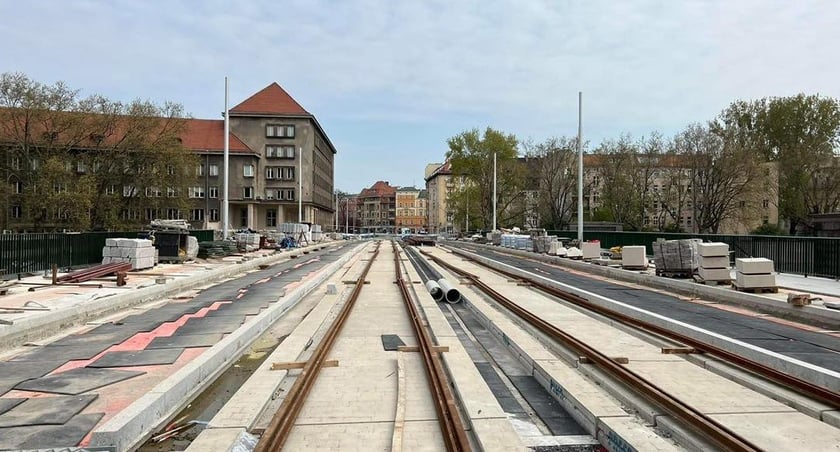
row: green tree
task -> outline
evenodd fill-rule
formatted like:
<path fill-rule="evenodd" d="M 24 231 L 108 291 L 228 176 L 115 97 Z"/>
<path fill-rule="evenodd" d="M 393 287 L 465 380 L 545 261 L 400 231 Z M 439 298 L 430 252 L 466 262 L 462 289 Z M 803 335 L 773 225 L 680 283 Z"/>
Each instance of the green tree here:
<path fill-rule="evenodd" d="M 144 221 L 142 209 L 183 208 L 187 206 L 187 187 L 196 180 L 194 157 L 180 145 L 180 136 L 185 125 L 183 109 L 178 104 L 167 103 L 159 106 L 147 101 L 115 102 L 96 95 L 84 98 L 60 82 L 46 86 L 19 73 L 0 74 L 0 144 L 4 151 L 0 169 L 6 180 L 3 200 L 5 212 L 11 205 L 23 212 L 23 218 L 17 219 L 27 230 L 79 229 L 100 228 L 113 229 L 136 227 Z M 9 228 L 9 221 L 4 217 L 4 230 Z M 169 192 L 177 196 L 166 197 Z"/>
<path fill-rule="evenodd" d="M 464 218 L 468 208 L 467 202 L 472 199 L 477 205 L 477 212 L 482 229 L 492 229 L 493 175 L 493 155 L 497 160 L 497 220 L 500 227 L 514 226 L 514 222 L 522 216 L 524 195 L 523 190 L 524 168 L 518 161 L 517 140 L 514 135 L 501 132 L 488 127 L 483 134 L 477 129 L 466 131 L 448 139 L 449 150 L 446 157 L 450 161 L 454 178 L 463 177 L 465 187 L 456 187 L 455 191 L 468 190 L 464 197 L 454 193 L 450 198 L 456 213 L 456 218 Z M 469 206 L 470 211 L 476 208 Z"/>

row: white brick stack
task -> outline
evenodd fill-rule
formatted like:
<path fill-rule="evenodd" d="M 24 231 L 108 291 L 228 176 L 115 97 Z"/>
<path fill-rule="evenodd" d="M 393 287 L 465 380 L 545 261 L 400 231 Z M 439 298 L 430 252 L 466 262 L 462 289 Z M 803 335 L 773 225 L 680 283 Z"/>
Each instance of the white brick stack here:
<path fill-rule="evenodd" d="M 247 252 L 250 252 L 258 250 L 260 245 L 260 234 L 254 233 L 235 233 L 234 236 L 238 248 Z"/>
<path fill-rule="evenodd" d="M 698 243 L 697 248 L 699 259 L 699 265 L 698 274 L 703 281 L 731 281 L 731 276 L 729 264 L 729 247 L 727 243 L 713 242 L 708 243 Z"/>
<path fill-rule="evenodd" d="M 736 260 L 736 287 L 740 289 L 771 288 L 771 289 L 776 287 L 775 277 L 773 273 L 774 269 L 773 261 L 765 258 L 740 258 Z"/>
<path fill-rule="evenodd" d="M 601 255 L 601 246 L 599 240 L 594 242 L 582 242 L 581 245 L 582 258 L 585 260 L 589 260 L 599 258 Z"/>
<path fill-rule="evenodd" d="M 623 268 L 638 269 L 642 269 L 647 268 L 648 261 L 646 255 L 646 246 L 623 246 L 621 250 L 621 259 Z"/>
<path fill-rule="evenodd" d="M 112 238 L 108 238 L 103 249 L 103 264 L 123 262 L 128 262 L 132 264 L 132 269 L 135 270 L 151 268 L 156 264 L 156 248 L 152 245 L 152 241 L 144 239 Z"/>

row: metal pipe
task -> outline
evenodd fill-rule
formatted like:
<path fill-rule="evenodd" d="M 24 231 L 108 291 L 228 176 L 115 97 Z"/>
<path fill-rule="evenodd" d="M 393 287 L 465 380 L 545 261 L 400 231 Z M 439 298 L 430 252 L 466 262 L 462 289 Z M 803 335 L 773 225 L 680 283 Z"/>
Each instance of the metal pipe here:
<path fill-rule="evenodd" d="M 432 280 L 428 280 L 425 284 L 426 289 L 427 289 L 435 301 L 439 302 L 443 301 L 444 297 L 444 292 L 441 287 L 436 281 Z"/>
<path fill-rule="evenodd" d="M 440 287 L 444 291 L 446 301 L 451 304 L 455 304 L 461 301 L 461 296 L 460 292 L 456 289 L 446 280 L 446 279 L 442 278 L 437 281 Z"/>

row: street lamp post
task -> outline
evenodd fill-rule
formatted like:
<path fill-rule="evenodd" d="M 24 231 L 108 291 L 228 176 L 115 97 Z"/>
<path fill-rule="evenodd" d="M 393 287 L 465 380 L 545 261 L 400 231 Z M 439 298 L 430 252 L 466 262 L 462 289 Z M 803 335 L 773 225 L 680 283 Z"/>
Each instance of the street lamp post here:
<path fill-rule="evenodd" d="M 583 241 L 583 163 L 582 140 L 582 90 L 579 94 L 579 121 L 577 145 L 578 149 L 578 240 L 581 244 Z"/>

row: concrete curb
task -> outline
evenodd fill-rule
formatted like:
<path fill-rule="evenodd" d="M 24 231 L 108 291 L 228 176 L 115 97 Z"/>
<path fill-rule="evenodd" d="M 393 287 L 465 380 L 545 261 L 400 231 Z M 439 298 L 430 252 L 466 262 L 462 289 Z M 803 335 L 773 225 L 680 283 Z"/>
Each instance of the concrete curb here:
<path fill-rule="evenodd" d="M 149 392 L 93 432 L 91 436 L 90 446 L 114 446 L 119 451 L 130 451 L 151 435 L 160 422 L 175 415 L 190 400 L 200 393 L 241 356 L 250 344 L 284 313 L 341 267 L 354 255 L 364 248 L 364 243 L 318 272 L 316 276 L 284 296 L 281 300 L 225 338 L 195 359 L 160 383 Z"/>
<path fill-rule="evenodd" d="M 765 313 L 788 319 L 815 323 L 823 327 L 834 328 L 840 321 L 840 312 L 812 306 L 796 307 L 782 301 L 776 300 L 755 294 L 735 291 L 723 287 L 709 286 L 689 281 L 672 279 L 658 276 L 638 273 L 621 269 L 597 265 L 554 256 L 504 248 L 476 245 L 486 249 L 490 249 L 516 256 L 528 258 L 576 270 L 655 288 L 671 291 L 690 296 L 705 298 L 746 307 Z"/>
<path fill-rule="evenodd" d="M 492 261 L 488 258 L 473 253 L 467 254 L 462 250 L 452 249 L 456 253 L 466 255 L 490 266 L 496 268 L 502 267 L 507 271 L 524 278 L 537 278 L 558 289 L 573 293 L 585 298 L 595 304 L 645 321 L 710 344 L 721 349 L 744 356 L 757 362 L 783 371 L 789 374 L 834 391 L 840 391 L 840 373 L 825 369 L 770 351 L 733 339 L 678 321 L 641 309 L 603 297 L 599 295 L 528 272 L 512 266 Z"/>
<path fill-rule="evenodd" d="M 254 269 L 263 264 L 273 264 L 300 252 L 296 251 L 276 254 L 248 260 L 242 263 L 233 264 L 184 277 L 179 277 L 166 283 L 137 288 L 130 291 L 98 298 L 74 306 L 40 314 L 29 318 L 16 320 L 13 325 L 0 325 L 0 351 L 16 347 L 28 342 L 36 341 L 54 335 L 63 329 L 78 326 L 116 312 L 157 299 L 171 296 L 183 291 Z M 312 245 L 298 250 L 303 251 L 322 248 L 327 245 Z"/>

